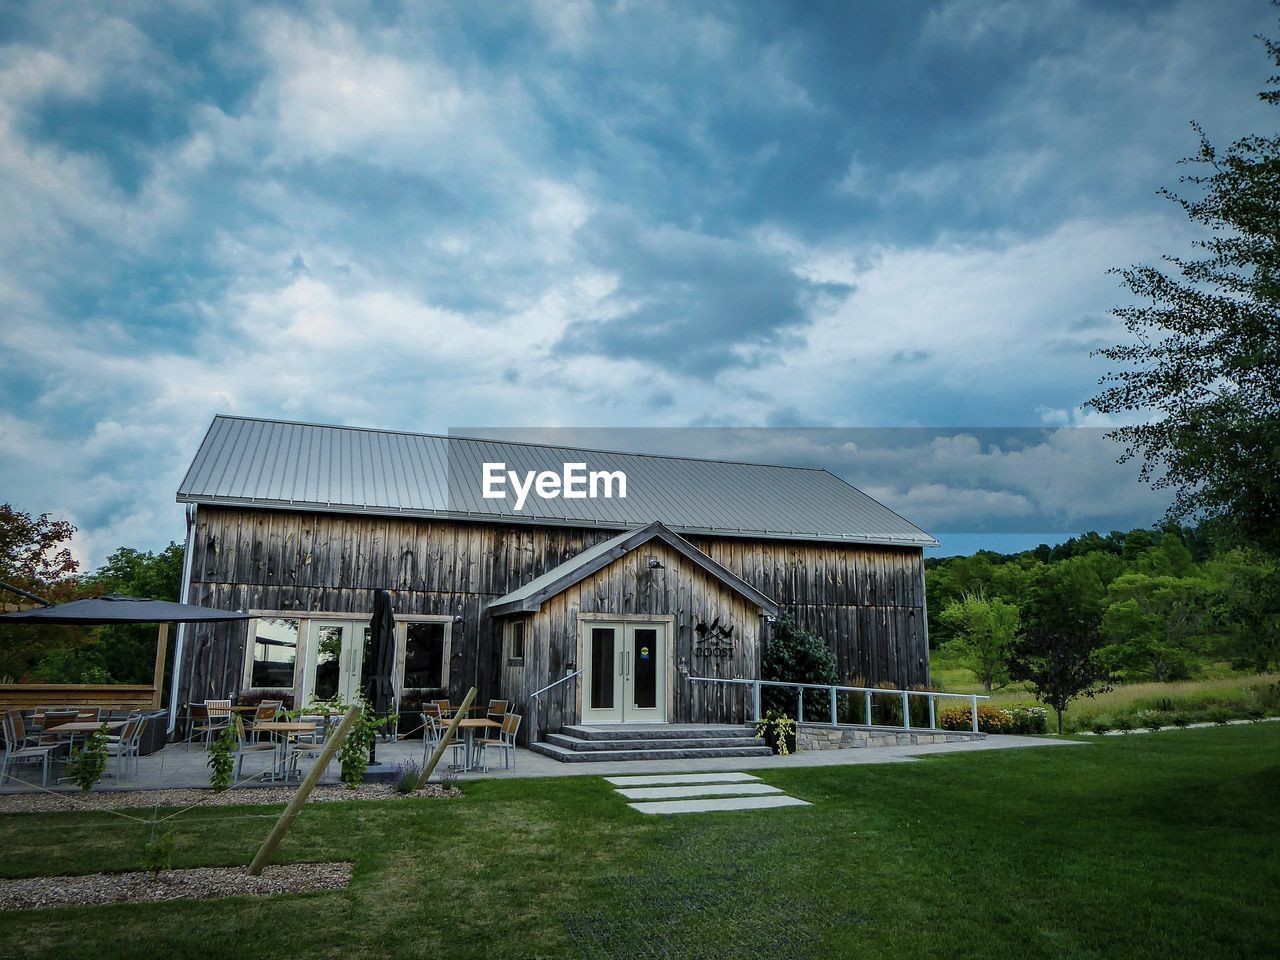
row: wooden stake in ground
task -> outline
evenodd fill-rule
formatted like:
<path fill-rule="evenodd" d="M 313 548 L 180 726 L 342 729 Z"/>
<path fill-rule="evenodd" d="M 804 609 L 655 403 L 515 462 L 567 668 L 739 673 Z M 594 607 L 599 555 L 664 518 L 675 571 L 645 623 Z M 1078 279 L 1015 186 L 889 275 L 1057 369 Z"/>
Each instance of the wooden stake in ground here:
<path fill-rule="evenodd" d="M 455 714 L 430 759 L 422 775 L 418 790 L 425 788 L 434 770 L 449 744 L 454 738 L 460 722 L 477 695 L 477 689 L 473 686 L 468 692 L 462 704 Z"/>
<path fill-rule="evenodd" d="M 306 800 L 330 763 L 339 746 L 345 740 L 361 711 L 360 705 L 353 705 L 346 712 L 333 735 L 329 737 L 314 765 L 301 784 L 254 858 L 248 870 L 249 876 L 259 876 L 288 832 Z"/>

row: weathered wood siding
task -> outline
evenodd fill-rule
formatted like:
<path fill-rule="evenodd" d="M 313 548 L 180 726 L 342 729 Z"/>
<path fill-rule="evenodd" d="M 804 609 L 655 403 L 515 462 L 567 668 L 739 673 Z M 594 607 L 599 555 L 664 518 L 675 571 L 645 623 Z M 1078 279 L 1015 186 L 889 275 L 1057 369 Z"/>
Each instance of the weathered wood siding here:
<path fill-rule="evenodd" d="M 735 685 L 691 683 L 688 677 L 755 678 L 758 664 L 761 614 L 757 607 L 666 545 L 656 541 L 641 547 L 547 601 L 531 619 L 524 664 L 507 664 L 504 654 L 500 688 L 517 704 L 526 704 L 530 693 L 582 666 L 578 661 L 579 612 L 631 616 L 674 617 L 673 659 L 667 666 L 673 699 L 669 716 L 674 723 L 740 723 L 749 718 L 747 688 Z M 579 719 L 581 684 L 572 680 L 549 692 L 539 707 L 538 725 L 541 733 Z M 695 656 L 697 622 L 711 623 L 718 619 L 721 625 L 735 627 L 728 657 Z M 663 566 L 651 567 L 650 558 L 657 559 Z"/>
<path fill-rule="evenodd" d="M 527 668 L 517 676 L 505 672 L 499 623 L 486 614 L 489 603 L 617 531 L 596 529 L 439 521 L 200 506 L 192 536 L 191 602 L 220 608 L 325 613 L 371 613 L 373 590 L 390 590 L 398 613 L 462 616 L 453 633 L 450 696 L 457 700 L 474 683 L 482 696 L 503 695 L 522 707 L 524 694 L 564 674 L 564 664 L 576 657 L 576 633 L 565 633 L 571 609 L 607 613 L 659 613 L 690 617 L 678 621 L 677 650 L 697 618 L 714 619 L 717 610 L 732 608 L 738 631 L 756 620 L 735 606 L 746 602 L 716 581 L 714 589 L 682 558 L 655 572 L 635 566 L 667 548 L 646 546 L 618 562 L 617 582 L 605 587 L 599 574 L 544 606 L 529 644 Z M 921 550 L 690 537 L 698 547 L 783 606 L 800 625 L 821 634 L 835 650 L 842 682 L 858 678 L 902 686 L 929 682 Z M 239 692 L 247 634 L 244 623 L 189 626 L 179 677 L 179 703 Z M 696 692 L 677 672 L 675 690 L 678 718 L 697 723 L 738 716 L 740 694 L 718 685 Z M 756 663 L 737 657 L 719 666 L 733 675 L 755 676 Z M 715 665 L 682 665 L 704 676 Z"/>
<path fill-rule="evenodd" d="M 795 541 L 752 541 L 739 539 L 690 537 L 691 541 L 711 557 L 777 602 L 800 626 L 826 638 L 836 657 L 839 680 L 850 685 L 887 682 L 901 688 L 930 683 L 922 549 L 834 545 Z"/>
<path fill-rule="evenodd" d="M 454 628 L 450 680 L 450 697 L 459 700 L 471 684 L 477 685 L 483 698 L 496 690 L 494 627 L 486 613 L 487 603 L 612 535 L 612 531 L 555 527 L 506 526 L 201 506 L 198 511 L 192 542 L 191 602 L 225 609 L 371 614 L 374 589 L 390 590 L 396 613 L 462 616 L 463 622 Z M 179 684 L 181 703 L 238 693 L 248 637 L 244 622 L 189 626 Z"/>

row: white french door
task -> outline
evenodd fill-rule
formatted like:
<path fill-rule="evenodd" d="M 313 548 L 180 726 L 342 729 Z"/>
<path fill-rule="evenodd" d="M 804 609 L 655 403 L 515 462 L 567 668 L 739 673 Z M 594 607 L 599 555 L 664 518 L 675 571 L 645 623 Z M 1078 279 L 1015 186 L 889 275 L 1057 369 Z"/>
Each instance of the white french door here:
<path fill-rule="evenodd" d="M 338 621 L 310 620 L 306 664 L 303 681 L 303 705 L 337 697 L 350 704 L 362 693 L 373 666 L 367 649 L 371 646 L 371 629 L 367 623 L 356 621 Z"/>
<path fill-rule="evenodd" d="M 666 722 L 666 624 L 649 622 L 625 622 L 587 621 L 583 624 L 583 646 L 582 723 Z"/>

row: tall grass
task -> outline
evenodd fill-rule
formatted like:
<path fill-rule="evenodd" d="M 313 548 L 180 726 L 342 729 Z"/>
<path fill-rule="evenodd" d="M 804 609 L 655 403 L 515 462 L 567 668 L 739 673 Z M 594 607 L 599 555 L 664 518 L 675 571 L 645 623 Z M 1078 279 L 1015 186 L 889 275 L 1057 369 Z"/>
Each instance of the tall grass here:
<path fill-rule="evenodd" d="M 1107 693 L 1074 701 L 1064 716 L 1064 728 L 1069 732 L 1087 729 L 1100 717 L 1131 717 L 1144 711 L 1195 714 L 1221 710 L 1243 719 L 1258 711 L 1268 714 L 1280 713 L 1280 674 L 1242 674 L 1212 675 L 1220 671 L 1210 671 L 1210 675 L 1199 679 L 1164 683 L 1151 682 L 1119 685 Z M 930 667 L 934 684 L 949 692 L 982 694 L 981 686 L 970 670 L 935 653 Z M 1026 684 L 1014 684 L 993 692 L 991 704 L 998 707 L 1029 705 L 1036 701 Z M 1056 714 L 1050 707 L 1050 727 L 1056 727 Z"/>

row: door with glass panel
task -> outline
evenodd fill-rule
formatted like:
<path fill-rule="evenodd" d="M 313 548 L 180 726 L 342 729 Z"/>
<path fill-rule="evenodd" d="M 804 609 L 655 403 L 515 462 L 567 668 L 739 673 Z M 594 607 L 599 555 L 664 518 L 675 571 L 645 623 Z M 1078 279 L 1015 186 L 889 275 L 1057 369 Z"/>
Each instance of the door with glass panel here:
<path fill-rule="evenodd" d="M 666 625 L 661 623 L 588 621 L 583 625 L 583 684 L 582 723 L 664 722 L 666 718 L 666 636 Z"/>
<path fill-rule="evenodd" d="M 371 629 L 367 623 L 356 621 L 335 621 L 313 620 L 309 624 L 308 651 L 303 687 L 303 704 L 337 697 L 348 703 L 355 701 L 365 690 L 369 676 L 374 666 L 371 648 L 372 644 Z"/>

